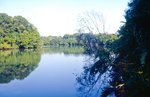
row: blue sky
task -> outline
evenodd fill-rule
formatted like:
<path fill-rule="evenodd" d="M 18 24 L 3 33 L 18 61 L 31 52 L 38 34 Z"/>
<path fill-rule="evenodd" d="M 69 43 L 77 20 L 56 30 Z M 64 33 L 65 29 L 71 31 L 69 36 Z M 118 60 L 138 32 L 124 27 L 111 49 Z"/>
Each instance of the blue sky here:
<path fill-rule="evenodd" d="M 66 34 L 71 34 L 76 32 L 77 26 L 77 19 L 78 15 L 86 11 L 94 10 L 103 14 L 104 17 L 106 22 L 106 31 L 109 33 L 114 33 L 119 29 L 120 25 L 123 25 L 119 22 L 124 21 L 125 21 L 123 16 L 124 14 L 124 10 L 127 9 L 127 5 L 130 0 L 0 0 L 0 13 L 6 13 L 11 16 L 15 16 L 20 15 L 26 18 L 26 19 L 37 27 L 40 34 L 40 35 L 45 36 L 51 35 L 58 36 Z"/>

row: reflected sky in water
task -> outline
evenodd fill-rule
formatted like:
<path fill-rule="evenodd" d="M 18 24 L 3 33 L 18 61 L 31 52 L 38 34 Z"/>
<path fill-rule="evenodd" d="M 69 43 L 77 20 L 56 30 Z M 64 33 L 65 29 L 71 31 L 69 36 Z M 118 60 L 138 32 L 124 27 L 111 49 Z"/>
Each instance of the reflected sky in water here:
<path fill-rule="evenodd" d="M 54 51 L 48 48 L 45 50 L 40 50 L 37 52 L 41 52 L 39 58 L 40 56 L 40 60 L 37 67 L 32 71 L 29 68 L 30 73 L 27 77 L 21 80 L 19 79 L 13 79 L 8 83 L 1 83 L 0 86 L 0 97 L 77 97 L 76 86 L 76 75 L 80 75 L 81 72 L 83 72 L 82 67 L 84 66 L 85 62 L 84 62 L 88 55 L 80 54 L 78 51 L 78 54 L 72 53 L 67 53 L 67 54 L 62 51 L 63 52 L 56 52 L 58 51 L 52 52 Z M 30 56 L 32 61 L 32 57 L 33 57 L 35 57 L 36 53 L 34 53 L 35 55 L 33 56 L 32 51 L 31 51 L 29 55 Z M 24 54 L 22 53 L 19 53 L 15 55 L 19 56 L 17 55 L 19 54 Z M 35 62 L 36 58 L 34 58 L 33 59 Z M 14 54 L 12 55 L 8 55 L 10 56 L 14 56 Z M 24 59 L 28 60 L 27 59 L 26 56 Z M 34 63 L 33 64 L 29 64 L 29 65 L 33 65 Z"/>

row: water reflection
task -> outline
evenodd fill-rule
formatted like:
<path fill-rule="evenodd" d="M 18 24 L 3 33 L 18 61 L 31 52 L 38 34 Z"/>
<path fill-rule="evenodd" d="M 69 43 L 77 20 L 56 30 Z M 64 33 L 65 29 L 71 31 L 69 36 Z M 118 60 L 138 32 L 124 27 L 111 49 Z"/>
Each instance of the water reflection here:
<path fill-rule="evenodd" d="M 17 50 L 12 50 L 2 51 L 1 49 L 0 54 L 0 81 L 1 85 L 3 83 L 9 83 L 10 81 L 15 79 L 22 80 L 28 76 L 31 72 L 36 69 L 40 60 L 41 52 L 38 50 L 23 50 L 25 51 Z"/>
<path fill-rule="evenodd" d="M 48 48 L 37 50 L 10 50 L 2 51 L 1 49 L 0 54 L 0 83 L 8 83 L 12 80 L 17 79 L 21 80 L 25 78 L 34 70 L 38 67 L 38 63 L 40 62 L 40 58 L 42 53 L 64 53 L 64 55 L 75 54 L 77 55 L 82 53 L 84 51 L 82 47 L 50 47 L 52 48 Z"/>
<path fill-rule="evenodd" d="M 44 52 L 47 53 L 64 53 L 66 55 L 75 54 L 73 55 L 78 55 L 83 53 L 84 52 L 84 48 L 79 46 L 74 47 L 70 47 L 61 46 L 57 47 L 48 47 L 44 49 Z"/>
<path fill-rule="evenodd" d="M 0 92 L 3 97 L 11 97 L 13 94 L 13 97 L 19 97 L 15 94 L 18 90 L 20 91 L 19 96 L 20 97 L 42 97 L 44 94 L 44 97 L 93 97 L 99 97 L 99 96 L 104 88 L 108 86 L 108 82 L 112 79 L 111 78 L 110 74 L 112 73 L 110 64 L 113 60 L 113 59 L 110 55 L 110 53 L 103 50 L 99 51 L 99 54 L 94 56 L 88 57 L 90 56 L 86 54 L 82 54 L 84 53 L 84 49 L 80 47 L 50 47 L 52 48 L 47 48 L 36 50 L 26 50 L 22 51 L 18 50 L 14 50 L 0 51 L 0 79 L 1 87 L 5 87 L 5 89 L 1 88 L 0 87 Z M 76 94 L 76 89 L 74 85 L 77 82 L 77 86 L 79 94 L 78 96 Z M 18 84 L 15 86 L 16 92 L 12 86 L 14 85 L 14 84 Z M 10 95 L 7 94 L 6 91 L 11 91 Z M 82 69 L 83 64 L 84 66 L 83 70 Z M 12 81 L 14 79 L 18 79 L 14 81 Z M 2 84 L 4 83 L 8 83 L 10 84 Z M 80 76 L 81 71 L 83 71 L 82 73 Z M 18 80 L 23 80 L 20 82 Z M 30 73 L 34 71 L 34 73 Z M 21 85 L 21 89 L 19 85 Z M 76 78 L 76 82 L 75 81 Z"/>
<path fill-rule="evenodd" d="M 95 55 L 90 58 L 87 62 L 87 65 L 86 63 L 83 69 L 84 69 L 84 70 L 81 75 L 77 77 L 78 92 L 80 92 L 80 96 L 83 97 L 98 97 L 102 96 L 103 97 L 107 97 L 103 95 L 106 95 L 102 93 L 105 88 L 110 88 L 112 87 L 108 84 L 112 81 L 112 75 L 114 72 L 113 73 L 112 68 L 111 64 L 112 64 L 114 60 L 114 56 L 112 56 L 111 52 L 107 51 L 109 50 L 103 49 L 99 49 Z"/>
<path fill-rule="evenodd" d="M 83 55 L 84 50 L 80 47 L 52 47 L 50 48 L 46 48 L 35 50 L 12 50 L 0 51 L 0 96 L 5 97 L 77 97 L 76 93 L 75 82 L 75 78 L 76 80 L 75 74 L 82 72 L 83 60 L 86 55 Z"/>

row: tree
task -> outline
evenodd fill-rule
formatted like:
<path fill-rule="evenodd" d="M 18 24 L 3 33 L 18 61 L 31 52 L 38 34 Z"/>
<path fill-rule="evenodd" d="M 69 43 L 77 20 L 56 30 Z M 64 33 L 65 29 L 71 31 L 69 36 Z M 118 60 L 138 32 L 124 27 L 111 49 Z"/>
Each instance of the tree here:
<path fill-rule="evenodd" d="M 125 18 L 126 20 L 125 24 L 119 29 L 118 34 L 119 38 L 115 40 L 111 43 L 111 46 L 103 46 L 103 48 L 98 51 L 96 55 L 96 59 L 98 57 L 100 58 L 93 64 L 88 67 L 85 67 L 85 70 L 82 77 L 77 79 L 82 86 L 84 86 L 79 89 L 83 89 L 87 90 L 94 87 L 100 79 L 98 78 L 100 74 L 103 75 L 107 72 L 112 71 L 114 71 L 108 76 L 112 79 L 110 80 L 109 81 L 109 85 L 105 87 L 101 87 L 101 83 L 98 88 L 102 88 L 102 90 L 101 97 L 106 97 L 113 92 L 115 93 L 116 97 L 149 97 L 150 95 L 149 93 L 150 89 L 150 44 L 149 46 L 150 40 L 150 31 L 149 27 L 150 23 L 150 0 L 132 0 L 129 4 L 129 8 L 126 12 Z M 105 35 L 100 38 L 103 42 L 107 42 L 108 40 L 104 38 L 109 36 Z M 109 71 L 109 68 L 113 68 L 111 69 Z M 107 79 L 103 79 L 104 81 Z"/>
<path fill-rule="evenodd" d="M 19 16 L 11 17 L 4 13 L 0 13 L 0 40 L 1 38 L 0 45 L 0 49 L 4 49 L 17 48 L 28 48 L 33 47 L 35 48 L 41 46 L 40 36 L 38 32 L 36 27 L 32 24 L 27 21 L 26 19 L 21 16 Z"/>
<path fill-rule="evenodd" d="M 85 12 L 78 17 L 79 27 L 78 32 L 85 33 L 85 32 L 88 33 L 95 33 L 93 34 L 104 33 L 105 31 L 105 21 L 103 15 L 97 12 L 93 11 L 87 11 Z"/>
<path fill-rule="evenodd" d="M 149 46 L 150 40 L 150 30 L 148 26 L 150 23 L 150 1 L 148 0 L 132 0 L 129 4 L 129 8 L 126 12 L 125 18 L 126 20 L 125 24 L 122 26 L 118 32 L 120 38 L 113 43 L 113 52 L 115 52 L 118 56 L 115 60 L 115 66 L 114 70 L 116 73 L 113 81 L 112 82 L 112 86 L 114 87 L 118 87 L 119 88 L 115 88 L 117 97 L 130 97 L 128 96 L 135 97 L 148 97 L 150 96 L 149 92 L 150 88 L 150 83 L 149 85 L 150 79 L 150 44 Z M 117 86 L 121 85 L 123 86 L 119 87 Z M 113 84 L 113 83 L 117 83 L 118 84 Z"/>

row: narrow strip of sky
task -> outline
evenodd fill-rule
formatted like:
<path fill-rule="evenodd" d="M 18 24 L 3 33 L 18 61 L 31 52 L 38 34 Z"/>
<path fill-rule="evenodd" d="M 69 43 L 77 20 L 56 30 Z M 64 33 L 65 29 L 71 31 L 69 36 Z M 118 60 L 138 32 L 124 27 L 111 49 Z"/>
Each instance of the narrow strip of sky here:
<path fill-rule="evenodd" d="M 124 20 L 123 14 L 124 16 L 124 11 L 127 7 L 127 2 L 131 1 L 129 0 L 0 0 L 0 13 L 6 13 L 11 16 L 21 15 L 22 16 L 29 20 L 32 23 L 38 28 L 38 30 L 42 36 L 55 35 L 59 36 L 60 35 L 75 33 L 76 29 L 76 25 L 77 19 L 78 14 L 83 12 L 87 10 L 95 10 L 104 14 L 106 21 L 106 31 L 110 33 L 112 33 L 116 32 L 120 25 L 122 24 L 119 22 Z"/>

